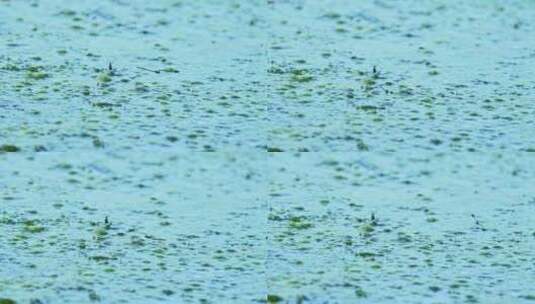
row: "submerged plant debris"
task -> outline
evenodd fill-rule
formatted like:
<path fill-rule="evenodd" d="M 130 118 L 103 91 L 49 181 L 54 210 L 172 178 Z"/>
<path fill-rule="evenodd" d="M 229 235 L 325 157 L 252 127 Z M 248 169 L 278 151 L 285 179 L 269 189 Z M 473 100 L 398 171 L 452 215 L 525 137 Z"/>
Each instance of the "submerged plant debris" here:
<path fill-rule="evenodd" d="M 522 0 L 424 1 L 283 0 L 127 1 L 0 0 L 0 281 L 0 303 L 535 303 L 532 279 L 535 275 L 535 101 L 535 38 L 535 2 Z"/>

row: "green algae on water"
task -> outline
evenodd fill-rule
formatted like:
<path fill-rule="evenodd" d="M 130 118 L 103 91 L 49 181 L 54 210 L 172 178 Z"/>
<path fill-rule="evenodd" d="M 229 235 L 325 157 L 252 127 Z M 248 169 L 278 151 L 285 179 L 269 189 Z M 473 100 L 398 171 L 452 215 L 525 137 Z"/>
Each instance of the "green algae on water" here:
<path fill-rule="evenodd" d="M 0 145 L 0 152 L 19 152 L 21 149 L 17 146 L 9 144 L 2 144 L 4 145 Z"/>

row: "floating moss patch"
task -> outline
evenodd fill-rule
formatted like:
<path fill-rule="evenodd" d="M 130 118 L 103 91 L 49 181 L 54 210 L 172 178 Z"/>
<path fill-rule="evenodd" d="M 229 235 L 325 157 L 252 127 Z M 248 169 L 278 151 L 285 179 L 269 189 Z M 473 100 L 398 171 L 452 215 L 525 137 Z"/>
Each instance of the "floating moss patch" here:
<path fill-rule="evenodd" d="M 3 70 L 12 71 L 20 71 L 20 69 L 17 65 L 13 64 L 8 64 L 4 65 L 1 69 Z"/>
<path fill-rule="evenodd" d="M 167 296 L 170 296 L 174 294 L 175 292 L 172 290 L 166 289 L 162 291 L 163 294 Z"/>
<path fill-rule="evenodd" d="M 438 139 L 434 139 L 430 140 L 431 143 L 435 145 L 439 145 L 442 144 L 442 140 Z"/>
<path fill-rule="evenodd" d="M 298 229 L 300 230 L 312 228 L 313 224 L 307 221 L 302 217 L 291 217 L 289 220 L 289 227 L 293 229 Z"/>
<path fill-rule="evenodd" d="M 368 223 L 366 223 L 360 227 L 361 233 L 365 235 L 368 235 L 374 231 L 374 228 L 372 224 Z"/>
<path fill-rule="evenodd" d="M 41 66 L 33 65 L 28 67 L 27 68 L 27 72 L 26 76 L 28 79 L 35 80 L 41 80 L 49 77 L 50 75 L 47 73 L 43 71 L 43 67 Z"/>
<path fill-rule="evenodd" d="M 76 15 L 76 11 L 71 10 L 67 9 L 63 10 L 58 14 L 65 16 L 67 16 L 71 17 Z"/>
<path fill-rule="evenodd" d="M 376 254 L 371 252 L 360 252 L 357 254 L 359 257 L 366 258 L 372 258 L 376 256 Z"/>
<path fill-rule="evenodd" d="M 6 298 L 0 298 L 0 304 L 15 304 L 18 303 L 14 300 Z"/>
<path fill-rule="evenodd" d="M 268 295 L 267 296 L 267 302 L 270 303 L 278 303 L 282 301 L 283 299 L 283 298 L 277 295 L 270 294 Z"/>
<path fill-rule="evenodd" d="M 273 74 L 278 74 L 280 75 L 285 73 L 285 72 L 282 68 L 276 67 L 273 67 L 269 68 L 267 72 Z"/>
<path fill-rule="evenodd" d="M 102 73 L 98 75 L 97 80 L 98 82 L 103 83 L 108 83 L 112 81 L 112 79 L 109 73 Z"/>
<path fill-rule="evenodd" d="M 365 88 L 366 89 L 371 89 L 376 84 L 376 80 L 373 78 L 366 78 L 362 80 L 363 85 Z"/>
<path fill-rule="evenodd" d="M 367 297 L 367 293 L 362 289 L 363 288 L 357 287 L 355 291 L 355 295 L 360 298 L 365 298 Z"/>
<path fill-rule="evenodd" d="M 178 137 L 174 136 L 167 136 L 166 139 L 170 142 L 176 142 L 178 141 Z"/>
<path fill-rule="evenodd" d="M 441 288 L 437 286 L 430 286 L 429 289 L 434 292 L 437 292 L 441 290 Z"/>
<path fill-rule="evenodd" d="M 20 148 L 14 145 L 6 144 L 0 146 L 0 152 L 16 152 L 20 151 Z"/>
<path fill-rule="evenodd" d="M 111 258 L 107 256 L 97 255 L 90 257 L 91 260 L 96 261 L 98 262 L 111 260 Z"/>
<path fill-rule="evenodd" d="M 341 15 L 338 13 L 334 12 L 330 12 L 325 14 L 324 13 L 323 17 L 331 19 L 337 19 L 341 18 Z"/>
<path fill-rule="evenodd" d="M 98 227 L 94 232 L 95 236 L 97 239 L 101 239 L 105 237 L 108 233 L 107 234 L 107 229 L 104 227 Z"/>
<path fill-rule="evenodd" d="M 360 105 L 362 106 L 358 106 L 357 108 L 365 111 L 375 111 L 379 109 L 380 108 L 372 105 Z"/>
<path fill-rule="evenodd" d="M 94 106 L 104 108 L 109 108 L 114 106 L 116 105 L 108 102 L 96 102 L 92 104 Z"/>
<path fill-rule="evenodd" d="M 26 232 L 33 233 L 39 233 L 44 231 L 46 229 L 42 226 L 38 225 L 27 225 L 29 226 L 25 226 L 24 229 Z"/>
<path fill-rule="evenodd" d="M 307 70 L 303 69 L 297 69 L 291 71 L 292 77 L 291 75 L 291 80 L 295 82 L 304 83 L 312 81 L 314 78 Z"/>
<path fill-rule="evenodd" d="M 27 71 L 30 72 L 37 72 L 42 71 L 43 67 L 38 65 L 32 65 L 28 67 L 27 66 Z"/>
<path fill-rule="evenodd" d="M 43 232 L 45 229 L 42 225 L 41 226 L 37 220 L 27 220 L 23 222 L 24 226 L 24 231 L 32 233 L 36 233 Z"/>

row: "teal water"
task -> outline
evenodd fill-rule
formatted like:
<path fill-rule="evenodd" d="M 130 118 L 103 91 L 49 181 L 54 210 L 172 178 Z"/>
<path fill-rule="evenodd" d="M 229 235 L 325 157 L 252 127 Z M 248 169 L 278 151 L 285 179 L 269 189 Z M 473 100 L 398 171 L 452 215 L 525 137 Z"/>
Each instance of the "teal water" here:
<path fill-rule="evenodd" d="M 0 278 L 0 303 L 529 303 L 535 301 L 531 279 L 535 274 L 535 225 L 532 220 L 535 204 L 534 77 L 535 40 L 529 38 L 534 29 L 535 5 L 532 1 L 352 1 L 348 0 L 206 1 L 24 1 L 0 0 Z"/>

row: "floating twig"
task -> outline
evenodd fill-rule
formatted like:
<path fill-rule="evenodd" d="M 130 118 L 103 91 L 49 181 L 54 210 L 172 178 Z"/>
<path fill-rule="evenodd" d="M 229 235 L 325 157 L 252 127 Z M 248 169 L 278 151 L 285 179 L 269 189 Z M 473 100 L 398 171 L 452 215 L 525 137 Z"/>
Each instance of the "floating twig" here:
<path fill-rule="evenodd" d="M 158 70 L 152 70 L 147 68 L 141 67 L 136 67 L 139 69 L 151 72 L 158 74 L 161 72 Z"/>

